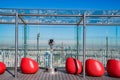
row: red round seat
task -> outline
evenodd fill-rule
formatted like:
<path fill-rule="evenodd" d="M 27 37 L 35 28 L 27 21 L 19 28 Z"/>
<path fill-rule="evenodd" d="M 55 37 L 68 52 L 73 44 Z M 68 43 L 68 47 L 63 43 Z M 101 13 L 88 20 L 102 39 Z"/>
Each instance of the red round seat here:
<path fill-rule="evenodd" d="M 34 60 L 30 58 L 22 58 L 20 67 L 22 72 L 22 73 L 29 74 L 33 74 L 37 72 L 39 68 L 38 63 Z"/>
<path fill-rule="evenodd" d="M 85 64 L 86 66 L 86 72 L 88 76 L 99 77 L 104 75 L 104 70 L 105 72 L 103 64 L 99 61 L 94 59 L 87 59 Z"/>
<path fill-rule="evenodd" d="M 71 74 L 80 74 L 82 71 L 82 63 L 78 60 L 74 58 L 68 57 L 66 60 L 66 71 Z"/>
<path fill-rule="evenodd" d="M 3 74 L 6 70 L 6 65 L 2 62 L 0 62 L 0 74 Z"/>
<path fill-rule="evenodd" d="M 120 77 L 120 61 L 118 60 L 113 59 L 109 59 L 107 62 L 107 66 L 106 67 L 108 75 L 112 77 Z"/>

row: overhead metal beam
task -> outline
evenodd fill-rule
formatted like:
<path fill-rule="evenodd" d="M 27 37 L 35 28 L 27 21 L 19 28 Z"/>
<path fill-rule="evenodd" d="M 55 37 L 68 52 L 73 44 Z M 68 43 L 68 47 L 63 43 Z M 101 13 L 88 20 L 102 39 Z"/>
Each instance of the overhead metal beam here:
<path fill-rule="evenodd" d="M 75 23 L 36 23 L 30 22 L 26 22 L 27 25 L 78 25 Z M 15 24 L 15 22 L 0 22 L 0 24 Z M 23 25 L 25 23 L 19 22 L 19 24 Z"/>
<path fill-rule="evenodd" d="M 82 17 L 82 15 L 81 15 L 77 14 L 79 15 L 75 14 L 77 15 L 73 14 L 19 14 L 19 16 L 45 16 L 58 17 Z M 120 17 L 120 15 L 114 15 L 110 14 L 112 15 L 86 15 L 86 17 Z M 13 13 L 0 13 L 0 16 L 15 16 L 15 14 Z"/>
<path fill-rule="evenodd" d="M 27 25 L 25 21 L 24 21 L 20 15 L 18 15 L 18 16 L 22 22 L 26 25 Z"/>
<path fill-rule="evenodd" d="M 57 17 L 82 17 L 82 15 L 76 15 L 72 14 L 74 15 L 66 14 L 18 14 L 21 16 L 44 16 Z"/>
<path fill-rule="evenodd" d="M 27 25 L 77 25 L 77 23 L 36 23 L 30 22 L 26 22 Z M 112 23 L 114 24 L 110 23 L 112 24 L 104 23 L 100 24 L 102 23 L 86 23 L 87 27 L 90 26 L 118 26 L 119 28 L 120 24 L 120 23 Z M 0 22 L 0 24 L 15 24 L 15 22 Z M 19 25 L 23 25 L 25 23 L 19 22 Z M 80 26 L 84 24 L 82 23 L 78 25 L 80 25 Z"/>
<path fill-rule="evenodd" d="M 16 14 L 14 13 L 0 13 L 0 16 L 16 16 Z"/>
<path fill-rule="evenodd" d="M 120 15 L 86 15 L 86 17 L 120 17 Z"/>
<path fill-rule="evenodd" d="M 83 17 L 81 17 L 81 18 L 77 24 L 78 27 L 83 20 Z"/>
<path fill-rule="evenodd" d="M 21 16 L 49 16 L 54 17 L 52 16 L 59 17 L 82 17 L 82 15 L 78 15 L 72 14 L 74 15 L 66 14 L 18 14 Z M 120 15 L 86 15 L 86 17 L 120 17 Z"/>

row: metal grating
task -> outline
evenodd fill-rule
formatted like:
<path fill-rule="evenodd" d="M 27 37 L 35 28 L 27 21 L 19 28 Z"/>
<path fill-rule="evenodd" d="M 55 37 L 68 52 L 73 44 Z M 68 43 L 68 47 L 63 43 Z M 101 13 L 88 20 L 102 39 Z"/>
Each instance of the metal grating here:
<path fill-rule="evenodd" d="M 37 73 L 33 74 L 24 74 L 19 71 L 18 73 L 18 77 L 16 79 L 11 75 L 13 74 L 13 70 L 9 70 L 9 73 L 7 70 L 4 74 L 0 75 L 0 80 L 84 80 L 84 79 L 82 75 L 76 75 L 65 73 L 67 72 L 63 69 L 58 69 L 58 72 L 57 73 L 52 75 L 52 74 L 45 72 L 45 70 L 44 69 L 40 69 Z M 105 76 L 99 77 L 94 77 L 86 76 L 86 79 L 85 80 L 119 80 L 119 78 L 116 78 L 110 77 L 106 75 Z"/>

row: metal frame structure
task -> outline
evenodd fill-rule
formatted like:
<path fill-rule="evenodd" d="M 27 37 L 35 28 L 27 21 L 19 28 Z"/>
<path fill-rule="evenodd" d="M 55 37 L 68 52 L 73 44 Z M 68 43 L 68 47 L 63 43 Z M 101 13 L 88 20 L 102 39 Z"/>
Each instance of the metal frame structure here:
<path fill-rule="evenodd" d="M 14 75 L 15 73 L 15 78 L 17 78 L 17 62 L 18 46 L 18 25 L 21 24 L 26 26 L 26 25 L 58 25 L 76 25 L 77 27 L 77 36 L 79 35 L 78 32 L 78 28 L 79 26 L 83 26 L 83 76 L 85 79 L 85 66 L 86 48 L 86 26 L 120 26 L 120 10 L 76 10 L 68 9 L 70 10 L 64 9 L 0 9 L 0 24 L 15 24 L 16 28 L 15 26 L 15 68 Z M 26 27 L 24 29 L 24 46 L 25 50 L 24 51 L 26 55 L 27 42 L 26 39 Z M 78 44 L 77 45 L 77 49 L 79 48 Z M 78 42 L 79 42 L 77 37 L 77 44 Z M 77 55 L 78 55 L 78 51 L 77 50 Z"/>
<path fill-rule="evenodd" d="M 86 13 L 86 25 L 89 26 L 89 25 L 92 26 L 96 26 L 98 25 L 103 26 L 101 25 L 105 26 L 118 25 L 119 27 L 120 23 L 119 24 L 120 20 L 120 18 L 119 20 L 120 14 L 120 10 L 75 10 L 59 9 L 0 9 L 0 24 L 15 24 L 15 20 L 14 17 L 16 12 L 17 12 L 20 20 L 18 22 L 19 24 L 30 25 L 83 25 L 82 20 L 83 22 L 83 14 Z"/>

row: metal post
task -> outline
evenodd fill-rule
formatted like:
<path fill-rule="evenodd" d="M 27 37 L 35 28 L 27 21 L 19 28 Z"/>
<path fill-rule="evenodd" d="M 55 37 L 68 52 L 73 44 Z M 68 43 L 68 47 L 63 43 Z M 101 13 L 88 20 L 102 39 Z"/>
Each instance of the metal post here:
<path fill-rule="evenodd" d="M 108 36 L 106 36 L 106 51 L 108 51 Z"/>
<path fill-rule="evenodd" d="M 38 33 L 37 36 L 37 52 L 38 50 L 37 57 L 37 61 L 39 64 L 39 41 L 40 33 Z"/>
<path fill-rule="evenodd" d="M 86 58 L 85 60 L 86 54 L 86 25 L 85 20 L 86 14 L 84 12 L 83 19 L 83 76 L 85 79 L 85 62 Z"/>
<path fill-rule="evenodd" d="M 5 53 L 2 49 L 3 61 L 4 64 L 5 62 Z"/>
<path fill-rule="evenodd" d="M 117 41 L 118 33 L 118 29 L 116 25 L 116 31 L 115 29 L 116 33 L 116 50 L 118 50 L 118 39 Z"/>
<path fill-rule="evenodd" d="M 106 58 L 107 56 L 106 62 L 108 59 L 108 36 L 106 36 L 106 56 L 107 54 Z"/>
<path fill-rule="evenodd" d="M 18 13 L 16 12 L 15 25 L 15 64 L 14 75 L 16 79 L 17 77 L 17 71 L 18 59 L 18 54 L 17 56 L 18 52 Z"/>
<path fill-rule="evenodd" d="M 37 36 L 37 50 L 39 50 L 39 41 L 40 33 L 38 33 Z"/>
<path fill-rule="evenodd" d="M 27 55 L 27 34 L 26 31 L 27 33 L 27 28 L 25 24 L 24 27 L 24 57 L 28 56 Z"/>
<path fill-rule="evenodd" d="M 79 26 L 77 24 L 77 60 L 78 58 L 79 50 L 78 52 L 79 48 Z"/>
<path fill-rule="evenodd" d="M 105 67 L 105 57 L 103 49 L 102 51 L 101 49 L 102 53 L 102 62 L 104 65 Z"/>

